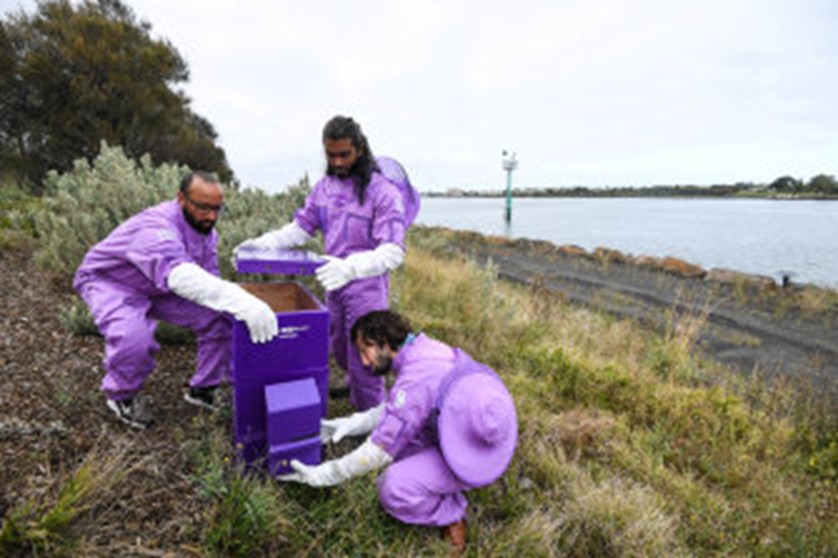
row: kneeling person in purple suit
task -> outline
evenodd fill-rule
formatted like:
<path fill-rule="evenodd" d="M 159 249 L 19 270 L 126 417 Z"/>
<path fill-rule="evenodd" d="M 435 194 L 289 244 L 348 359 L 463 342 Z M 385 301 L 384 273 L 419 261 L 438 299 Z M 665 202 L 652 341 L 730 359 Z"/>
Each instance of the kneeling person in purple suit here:
<path fill-rule="evenodd" d="M 517 417 L 512 399 L 500 378 L 488 367 L 473 360 L 464 352 L 421 334 L 413 334 L 405 318 L 392 311 L 374 311 L 363 316 L 352 326 L 351 335 L 365 364 L 378 376 L 394 371 L 395 381 L 384 403 L 365 412 L 356 413 L 348 417 L 322 421 L 321 434 L 323 441 L 339 442 L 343 437 L 371 434 L 358 448 L 341 458 L 310 467 L 294 460 L 290 463 L 296 472 L 279 478 L 317 486 L 331 486 L 376 469 L 387 467 L 378 479 L 380 501 L 389 514 L 406 523 L 441 527 L 443 536 L 460 550 L 465 544 L 466 490 L 490 484 L 505 471 L 513 454 L 517 439 Z"/>
<path fill-rule="evenodd" d="M 155 365 L 154 356 L 160 349 L 153 337 L 158 319 L 191 329 L 196 333 L 198 343 L 197 366 L 184 399 L 191 403 L 213 408 L 217 406 L 218 386 L 230 376 L 230 353 L 231 322 L 222 312 L 227 312 L 247 323 L 253 343 L 267 342 L 277 334 L 278 326 L 275 314 L 267 304 L 233 283 L 220 279 L 217 261 L 218 236 L 214 226 L 223 208 L 223 192 L 213 175 L 197 171 L 184 177 L 176 198 L 147 209 L 128 219 L 88 251 L 75 276 L 74 288 L 88 305 L 106 344 L 105 373 L 101 386 L 107 397 L 107 405 L 120 419 L 134 427 L 146 428 L 153 422 L 148 410 L 136 398 Z"/>

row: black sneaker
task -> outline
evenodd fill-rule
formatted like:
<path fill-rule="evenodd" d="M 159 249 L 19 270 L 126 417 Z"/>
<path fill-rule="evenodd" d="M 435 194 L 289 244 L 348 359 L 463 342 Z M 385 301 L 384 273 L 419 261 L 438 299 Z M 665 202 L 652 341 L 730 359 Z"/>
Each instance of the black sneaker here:
<path fill-rule="evenodd" d="M 209 409 L 214 411 L 218 411 L 229 406 L 229 401 L 227 401 L 220 386 L 211 386 L 209 387 L 190 387 L 188 391 L 184 394 L 184 400 L 191 404 Z"/>
<path fill-rule="evenodd" d="M 151 426 L 154 422 L 150 410 L 143 400 L 138 398 L 130 398 L 121 400 L 107 400 L 107 407 L 113 411 L 123 422 L 135 428 L 145 429 Z"/>

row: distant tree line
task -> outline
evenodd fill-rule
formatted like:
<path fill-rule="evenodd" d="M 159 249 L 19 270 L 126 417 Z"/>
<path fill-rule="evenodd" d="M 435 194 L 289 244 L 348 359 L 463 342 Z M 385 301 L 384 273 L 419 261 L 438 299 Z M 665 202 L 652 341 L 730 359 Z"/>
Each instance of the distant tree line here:
<path fill-rule="evenodd" d="M 102 141 L 122 147 L 129 156 L 138 158 L 147 153 L 156 164 L 169 162 L 216 172 L 223 181 L 235 180 L 223 149 L 216 145 L 217 133 L 209 121 L 191 110 L 189 98 L 177 86 L 188 80 L 189 72 L 185 62 L 170 42 L 150 38 L 151 24 L 136 19 L 131 9 L 119 0 L 88 0 L 72 3 L 68 0 L 45 0 L 38 3 L 34 14 L 15 13 L 0 22 L 0 167 L 3 177 L 25 181 L 37 194 L 43 177 L 48 170 L 68 171 L 77 158 L 93 159 L 99 152 Z"/>
<path fill-rule="evenodd" d="M 768 184 L 740 183 L 729 185 L 698 186 L 694 185 L 662 185 L 643 187 L 615 187 L 593 188 L 581 186 L 560 188 L 556 187 L 538 188 L 514 188 L 512 194 L 516 197 L 733 197 L 731 196 L 838 198 L 838 181 L 831 175 L 819 174 L 806 181 L 787 176 L 780 177 Z M 484 191 L 449 189 L 446 193 L 429 192 L 424 195 L 432 197 L 496 197 L 505 196 L 505 191 L 501 190 Z"/>

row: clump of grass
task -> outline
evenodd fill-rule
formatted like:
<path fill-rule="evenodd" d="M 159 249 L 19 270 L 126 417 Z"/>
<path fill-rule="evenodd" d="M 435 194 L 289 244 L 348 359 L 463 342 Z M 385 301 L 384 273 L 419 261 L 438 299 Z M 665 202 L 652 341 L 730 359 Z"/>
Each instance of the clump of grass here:
<path fill-rule="evenodd" d="M 207 554 L 213 556 L 240 556 L 287 555 L 294 554 L 290 549 L 289 538 L 286 533 L 289 529 L 287 514 L 288 505 L 277 486 L 271 480 L 259 476 L 256 472 L 247 475 L 232 452 L 224 431 L 212 427 L 200 438 L 185 445 L 195 470 L 191 477 L 200 495 L 207 503 L 203 525 L 203 540 Z"/>
<path fill-rule="evenodd" d="M 596 483 L 585 475 L 580 475 L 572 485 L 572 493 L 563 506 L 557 511 L 557 543 L 565 556 L 591 557 L 608 557 L 689 556 L 689 552 L 681 546 L 677 536 L 677 518 L 667 511 L 661 496 L 648 487 L 616 477 Z"/>
<path fill-rule="evenodd" d="M 96 446 L 85 458 L 78 468 L 65 478 L 59 477 L 51 479 L 50 485 L 37 497 L 21 502 L 6 514 L 0 534 L 0 554 L 7 556 L 32 554 L 36 555 L 61 556 L 74 555 L 77 547 L 77 538 L 72 529 L 82 515 L 103 504 L 113 488 L 130 474 L 143 460 L 132 460 L 126 446 L 109 451 Z"/>

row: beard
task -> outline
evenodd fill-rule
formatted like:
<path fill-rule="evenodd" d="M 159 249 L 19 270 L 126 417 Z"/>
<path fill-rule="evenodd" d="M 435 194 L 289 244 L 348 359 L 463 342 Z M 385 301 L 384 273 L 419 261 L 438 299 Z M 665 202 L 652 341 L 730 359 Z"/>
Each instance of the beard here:
<path fill-rule="evenodd" d="M 383 376 L 387 374 L 392 368 L 392 357 L 384 355 L 378 355 L 376 362 L 372 366 L 372 372 L 377 376 Z"/>
<path fill-rule="evenodd" d="M 330 165 L 327 166 L 326 175 L 336 177 L 343 179 L 349 178 L 349 177 L 357 174 L 360 160 L 360 158 L 347 168 L 341 167 L 337 167 Z"/>
<path fill-rule="evenodd" d="M 199 233 L 205 235 L 209 234 L 215 226 L 215 221 L 206 219 L 202 220 L 197 219 L 184 208 L 183 213 L 185 219 L 192 228 Z"/>

